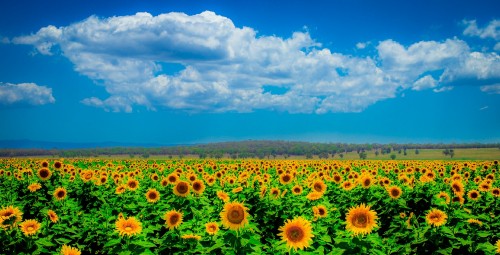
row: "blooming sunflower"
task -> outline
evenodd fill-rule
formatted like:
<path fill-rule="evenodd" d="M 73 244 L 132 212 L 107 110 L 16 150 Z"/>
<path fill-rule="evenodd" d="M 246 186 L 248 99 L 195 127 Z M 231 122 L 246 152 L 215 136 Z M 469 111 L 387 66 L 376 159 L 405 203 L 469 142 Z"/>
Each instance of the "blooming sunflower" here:
<path fill-rule="evenodd" d="M 388 191 L 389 195 L 392 199 L 396 199 L 400 197 L 402 193 L 402 192 L 401 188 L 397 186 L 392 186 L 387 188 L 387 193 Z"/>
<path fill-rule="evenodd" d="M 370 188 L 373 183 L 372 175 L 364 174 L 359 178 L 359 182 L 363 188 L 367 189 Z"/>
<path fill-rule="evenodd" d="M 222 223 L 226 228 L 233 230 L 238 230 L 244 227 L 248 222 L 248 216 L 247 209 L 242 203 L 236 202 L 229 202 L 224 205 L 224 208 L 220 215 Z"/>
<path fill-rule="evenodd" d="M 175 173 L 171 173 L 171 174 L 167 176 L 167 178 L 170 184 L 176 184 L 179 179 L 178 175 Z"/>
<path fill-rule="evenodd" d="M 19 224 L 20 228 L 24 235 L 28 236 L 33 235 L 37 233 L 41 227 L 41 225 L 38 221 L 30 219 L 31 220 L 26 220 Z"/>
<path fill-rule="evenodd" d="M 349 191 L 353 189 L 354 187 L 355 189 L 355 183 L 354 185 L 351 181 L 348 180 L 344 181 L 341 185 L 343 190 L 344 189 L 345 191 Z"/>
<path fill-rule="evenodd" d="M 319 206 L 314 206 L 312 207 L 313 211 L 315 217 L 319 217 L 322 218 L 326 217 L 328 213 L 327 208 L 323 205 L 317 205 Z"/>
<path fill-rule="evenodd" d="M 173 191 L 175 195 L 182 197 L 186 197 L 190 192 L 190 187 L 188 183 L 184 181 L 178 181 L 173 188 Z"/>
<path fill-rule="evenodd" d="M 35 192 L 41 188 L 41 185 L 38 183 L 37 182 L 30 184 L 28 187 L 28 188 L 30 192 Z"/>
<path fill-rule="evenodd" d="M 297 217 L 292 220 L 288 219 L 283 226 L 279 228 L 280 233 L 277 236 L 281 236 L 283 241 L 285 241 L 288 248 L 296 250 L 299 249 L 303 250 L 305 248 L 309 247 L 313 237 L 312 228 L 309 221 L 301 217 Z"/>
<path fill-rule="evenodd" d="M 127 185 L 128 189 L 134 191 L 132 190 L 137 190 L 139 187 L 139 181 L 138 181 L 134 179 L 130 179 L 127 181 Z"/>
<path fill-rule="evenodd" d="M 65 188 L 63 187 L 59 187 L 54 191 L 53 195 L 55 199 L 60 201 L 66 198 L 67 194 L 67 192 Z"/>
<path fill-rule="evenodd" d="M 203 194 L 204 190 L 205 190 L 205 186 L 202 180 L 194 180 L 192 183 L 192 188 L 194 193 L 199 194 L 197 195 Z"/>
<path fill-rule="evenodd" d="M 314 192 L 323 193 L 326 191 L 327 187 L 327 185 L 321 180 L 314 180 L 311 186 Z"/>
<path fill-rule="evenodd" d="M 228 194 L 223 191 L 220 190 L 216 192 L 218 198 L 224 201 L 224 202 L 228 202 L 229 201 L 229 197 Z"/>
<path fill-rule="evenodd" d="M 117 188 L 116 186 L 115 193 L 116 194 L 121 194 L 125 192 L 127 188 L 127 185 L 126 184 L 123 184 L 119 185 Z"/>
<path fill-rule="evenodd" d="M 181 236 L 182 239 L 189 240 L 201 240 L 201 236 L 192 234 L 185 234 Z"/>
<path fill-rule="evenodd" d="M 51 178 L 52 174 L 53 173 L 49 170 L 51 169 L 45 168 L 40 168 L 37 172 L 38 177 L 43 181 L 45 181 Z"/>
<path fill-rule="evenodd" d="M 500 188 L 495 187 L 495 189 L 494 187 L 491 191 L 492 195 L 496 197 L 500 197 Z"/>
<path fill-rule="evenodd" d="M 183 214 L 182 213 L 175 210 L 172 210 L 165 213 L 164 218 L 166 220 L 166 224 L 169 229 L 171 230 L 175 228 L 178 228 L 182 222 L 183 218 Z"/>
<path fill-rule="evenodd" d="M 116 225 L 116 229 L 122 237 L 126 235 L 130 236 L 139 234 L 142 230 L 141 223 L 134 217 L 130 217 L 126 219 L 125 218 L 121 218 L 119 217 L 115 224 Z"/>
<path fill-rule="evenodd" d="M 160 194 L 157 190 L 153 188 L 154 189 L 149 189 L 145 195 L 148 202 L 152 203 L 156 203 L 160 198 Z"/>
<path fill-rule="evenodd" d="M 285 173 L 283 174 L 281 174 L 279 178 L 280 179 L 280 183 L 283 185 L 285 185 L 291 183 L 293 180 L 293 178 L 291 174 Z"/>
<path fill-rule="evenodd" d="M 481 197 L 480 193 L 476 190 L 470 190 L 467 195 L 468 195 L 468 198 L 475 201 L 479 199 Z"/>
<path fill-rule="evenodd" d="M 365 204 L 358 205 L 360 206 L 350 208 L 346 216 L 346 229 L 352 232 L 355 236 L 359 234 L 369 234 L 377 225 L 376 219 L 378 219 L 376 211 L 370 210 L 370 206 L 366 206 Z"/>
<path fill-rule="evenodd" d="M 292 189 L 292 193 L 295 195 L 299 195 L 301 194 L 303 190 L 301 186 L 299 185 L 295 185 Z"/>
<path fill-rule="evenodd" d="M 495 244 L 497 248 L 496 253 L 500 253 L 500 239 L 498 240 L 497 241 Z"/>
<path fill-rule="evenodd" d="M 77 248 L 65 245 L 63 245 L 60 253 L 63 255 L 81 255 L 81 251 L 78 249 Z"/>
<path fill-rule="evenodd" d="M 281 192 L 279 189 L 280 188 L 273 187 L 275 188 L 271 188 L 270 193 L 273 198 L 278 198 Z"/>
<path fill-rule="evenodd" d="M 479 226 L 482 226 L 483 224 L 480 220 L 476 219 L 468 219 L 467 221 L 470 225 L 475 224 Z"/>
<path fill-rule="evenodd" d="M 447 215 L 446 213 L 438 209 L 433 209 L 427 213 L 426 218 L 427 223 L 433 226 L 438 227 L 445 224 L 446 223 Z"/>
<path fill-rule="evenodd" d="M 14 227 L 17 223 L 22 221 L 22 214 L 23 214 L 18 207 L 8 206 L 9 207 L 2 208 L 0 211 L 0 227 L 5 229 L 8 228 Z"/>
<path fill-rule="evenodd" d="M 219 227 L 217 223 L 215 222 L 210 222 L 205 224 L 206 230 L 206 232 L 210 235 L 214 235 L 219 231 Z"/>
<path fill-rule="evenodd" d="M 47 213 L 47 215 L 52 222 L 55 223 L 57 222 L 59 218 L 58 219 L 58 215 L 52 210 L 49 210 Z"/>
<path fill-rule="evenodd" d="M 233 195 L 234 194 L 241 192 L 243 189 L 241 186 L 240 187 L 234 188 L 232 191 Z"/>
<path fill-rule="evenodd" d="M 317 192 L 313 192 L 315 191 L 311 192 L 305 197 L 309 200 L 312 201 L 314 201 L 320 199 L 323 195 L 323 193 Z"/>
<path fill-rule="evenodd" d="M 456 196 L 462 196 L 464 193 L 465 192 L 463 183 L 461 181 L 457 180 L 451 183 L 451 187 L 453 191 Z"/>
<path fill-rule="evenodd" d="M 450 203 L 450 198 L 449 194 L 443 191 L 441 191 L 438 195 L 437 193 L 437 198 L 444 198 L 446 202 L 446 203 Z"/>

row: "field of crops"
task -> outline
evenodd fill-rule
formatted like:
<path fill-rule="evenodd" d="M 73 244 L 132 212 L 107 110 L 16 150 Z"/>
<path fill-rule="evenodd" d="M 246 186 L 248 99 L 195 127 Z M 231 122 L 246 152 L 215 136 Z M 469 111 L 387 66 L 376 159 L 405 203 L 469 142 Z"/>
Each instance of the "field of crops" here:
<path fill-rule="evenodd" d="M 284 253 L 323 254 L 491 254 L 500 252 L 500 187 L 498 161 L 410 161 L 262 160 L 159 160 L 50 159 L 2 159 L 0 163 L 0 254 L 175 254 L 198 253 L 225 254 L 280 254 Z"/>

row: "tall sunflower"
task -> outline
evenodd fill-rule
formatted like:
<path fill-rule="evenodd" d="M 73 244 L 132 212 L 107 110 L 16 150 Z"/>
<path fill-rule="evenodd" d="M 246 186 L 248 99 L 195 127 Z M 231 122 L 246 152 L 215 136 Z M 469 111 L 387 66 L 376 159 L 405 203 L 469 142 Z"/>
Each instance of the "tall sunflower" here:
<path fill-rule="evenodd" d="M 66 198 L 67 194 L 67 190 L 63 187 L 59 187 L 54 191 L 53 195 L 55 199 L 60 201 Z"/>
<path fill-rule="evenodd" d="M 358 182 L 362 185 L 361 186 L 366 189 L 370 188 L 373 183 L 373 179 L 371 175 L 367 174 L 363 174 L 360 178 L 359 176 Z"/>
<path fill-rule="evenodd" d="M 43 181 L 45 181 L 51 178 L 52 174 L 52 173 L 49 168 L 40 168 L 37 172 L 38 177 Z"/>
<path fill-rule="evenodd" d="M 479 192 L 476 190 L 470 190 L 467 195 L 468 195 L 468 198 L 474 201 L 478 200 L 481 196 Z"/>
<path fill-rule="evenodd" d="M 160 198 L 160 194 L 156 189 L 152 188 L 153 189 L 149 189 L 145 195 L 148 202 L 152 203 L 156 203 Z"/>
<path fill-rule="evenodd" d="M 65 245 L 63 245 L 60 254 L 63 255 L 81 255 L 81 251 L 77 248 Z"/>
<path fill-rule="evenodd" d="M 139 181 L 138 181 L 134 179 L 130 179 L 127 181 L 127 185 L 128 189 L 133 191 L 138 189 L 139 187 Z"/>
<path fill-rule="evenodd" d="M 392 186 L 387 188 L 387 191 L 389 195 L 392 199 L 396 199 L 400 197 L 402 195 L 402 191 L 400 187 L 396 186 Z"/>
<path fill-rule="evenodd" d="M 53 210 L 49 210 L 47 213 L 47 215 L 51 221 L 51 222 L 55 223 L 59 220 L 58 216 Z"/>
<path fill-rule="evenodd" d="M 173 191 L 175 195 L 182 197 L 186 197 L 190 192 L 190 187 L 188 183 L 184 181 L 178 181 L 173 188 Z"/>
<path fill-rule="evenodd" d="M 182 222 L 183 218 L 183 214 L 182 213 L 175 210 L 171 210 L 166 213 L 165 212 L 164 218 L 166 222 L 165 223 L 170 230 L 175 229 L 173 228 L 178 228 Z"/>
<path fill-rule="evenodd" d="M 192 182 L 192 186 L 193 192 L 199 195 L 203 194 L 204 190 L 205 190 L 205 186 L 202 180 L 195 180 Z"/>
<path fill-rule="evenodd" d="M 292 189 L 292 193 L 295 195 L 299 195 L 301 194 L 303 190 L 301 186 L 299 185 L 295 185 Z"/>
<path fill-rule="evenodd" d="M 280 233 L 277 236 L 281 236 L 283 241 L 285 241 L 289 249 L 294 249 L 295 251 L 298 249 L 304 250 L 302 249 L 309 247 L 313 236 L 312 229 L 311 225 L 309 221 L 301 217 L 297 217 L 292 220 L 288 219 L 283 226 L 279 228 Z"/>
<path fill-rule="evenodd" d="M 327 189 L 327 185 L 321 180 L 315 180 L 314 182 L 313 180 L 311 187 L 314 192 L 325 193 L 326 189 Z"/>
<path fill-rule="evenodd" d="M 210 222 L 205 224 L 206 230 L 206 232 L 210 235 L 214 235 L 219 231 L 219 227 L 217 223 L 215 222 Z"/>
<path fill-rule="evenodd" d="M 28 236 L 33 235 L 37 233 L 41 227 L 41 225 L 38 221 L 31 219 L 30 220 L 26 220 L 19 224 L 21 230 L 25 236 Z"/>
<path fill-rule="evenodd" d="M 451 187 L 453 191 L 456 196 L 463 196 L 465 191 L 464 188 L 464 186 L 462 182 L 458 180 L 456 180 L 451 183 Z"/>
<path fill-rule="evenodd" d="M 122 237 L 126 235 L 130 236 L 139 234 L 142 230 L 141 223 L 134 217 L 130 217 L 126 219 L 125 218 L 121 218 L 119 217 L 115 224 L 116 225 L 116 229 Z"/>
<path fill-rule="evenodd" d="M 283 185 L 285 185 L 291 183 L 293 180 L 293 176 L 291 174 L 285 173 L 283 174 L 281 174 L 279 178 L 280 179 L 280 183 Z"/>
<path fill-rule="evenodd" d="M 224 205 L 224 208 L 220 215 L 222 223 L 226 228 L 233 230 L 238 230 L 244 227 L 248 222 L 248 216 L 247 209 L 242 203 L 236 202 L 229 202 Z"/>
<path fill-rule="evenodd" d="M 370 210 L 370 206 L 366 206 L 365 204 L 361 204 L 356 207 L 351 207 L 348 212 L 346 216 L 346 229 L 350 231 L 355 235 L 362 234 L 362 235 L 371 233 L 374 228 L 378 226 L 376 220 L 378 219 L 376 211 Z"/>
<path fill-rule="evenodd" d="M 447 219 L 447 214 L 444 212 L 438 209 L 433 209 L 429 211 L 426 216 L 426 220 L 428 224 L 433 226 L 438 227 L 445 224 Z"/>
<path fill-rule="evenodd" d="M 6 207 L 5 207 L 0 210 L 0 228 L 7 229 L 7 228 L 11 228 L 17 225 L 17 223 L 22 221 L 22 214 L 23 214 L 18 207 L 10 206 Z"/>

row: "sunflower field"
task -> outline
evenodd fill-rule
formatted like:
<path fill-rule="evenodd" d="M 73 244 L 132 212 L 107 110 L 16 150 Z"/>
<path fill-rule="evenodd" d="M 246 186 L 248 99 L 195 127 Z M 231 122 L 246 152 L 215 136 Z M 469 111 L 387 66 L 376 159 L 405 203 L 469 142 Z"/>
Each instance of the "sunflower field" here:
<path fill-rule="evenodd" d="M 500 186 L 498 161 L 410 161 L 312 160 L 133 160 L 106 159 L 0 159 L 0 254 L 284 254 L 500 254 Z"/>

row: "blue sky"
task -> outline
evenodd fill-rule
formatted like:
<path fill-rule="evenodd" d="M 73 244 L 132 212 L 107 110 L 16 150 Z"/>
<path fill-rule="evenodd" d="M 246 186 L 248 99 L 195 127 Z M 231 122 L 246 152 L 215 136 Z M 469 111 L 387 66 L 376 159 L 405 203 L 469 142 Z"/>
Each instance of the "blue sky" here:
<path fill-rule="evenodd" d="M 324 142 L 381 143 L 500 142 L 500 3 L 496 1 L 351 1 L 122 1 L 18 1 L 3 1 L 0 10 L 0 140 L 21 139 L 63 142 L 105 142 L 176 144 L 255 139 L 273 139 Z"/>

